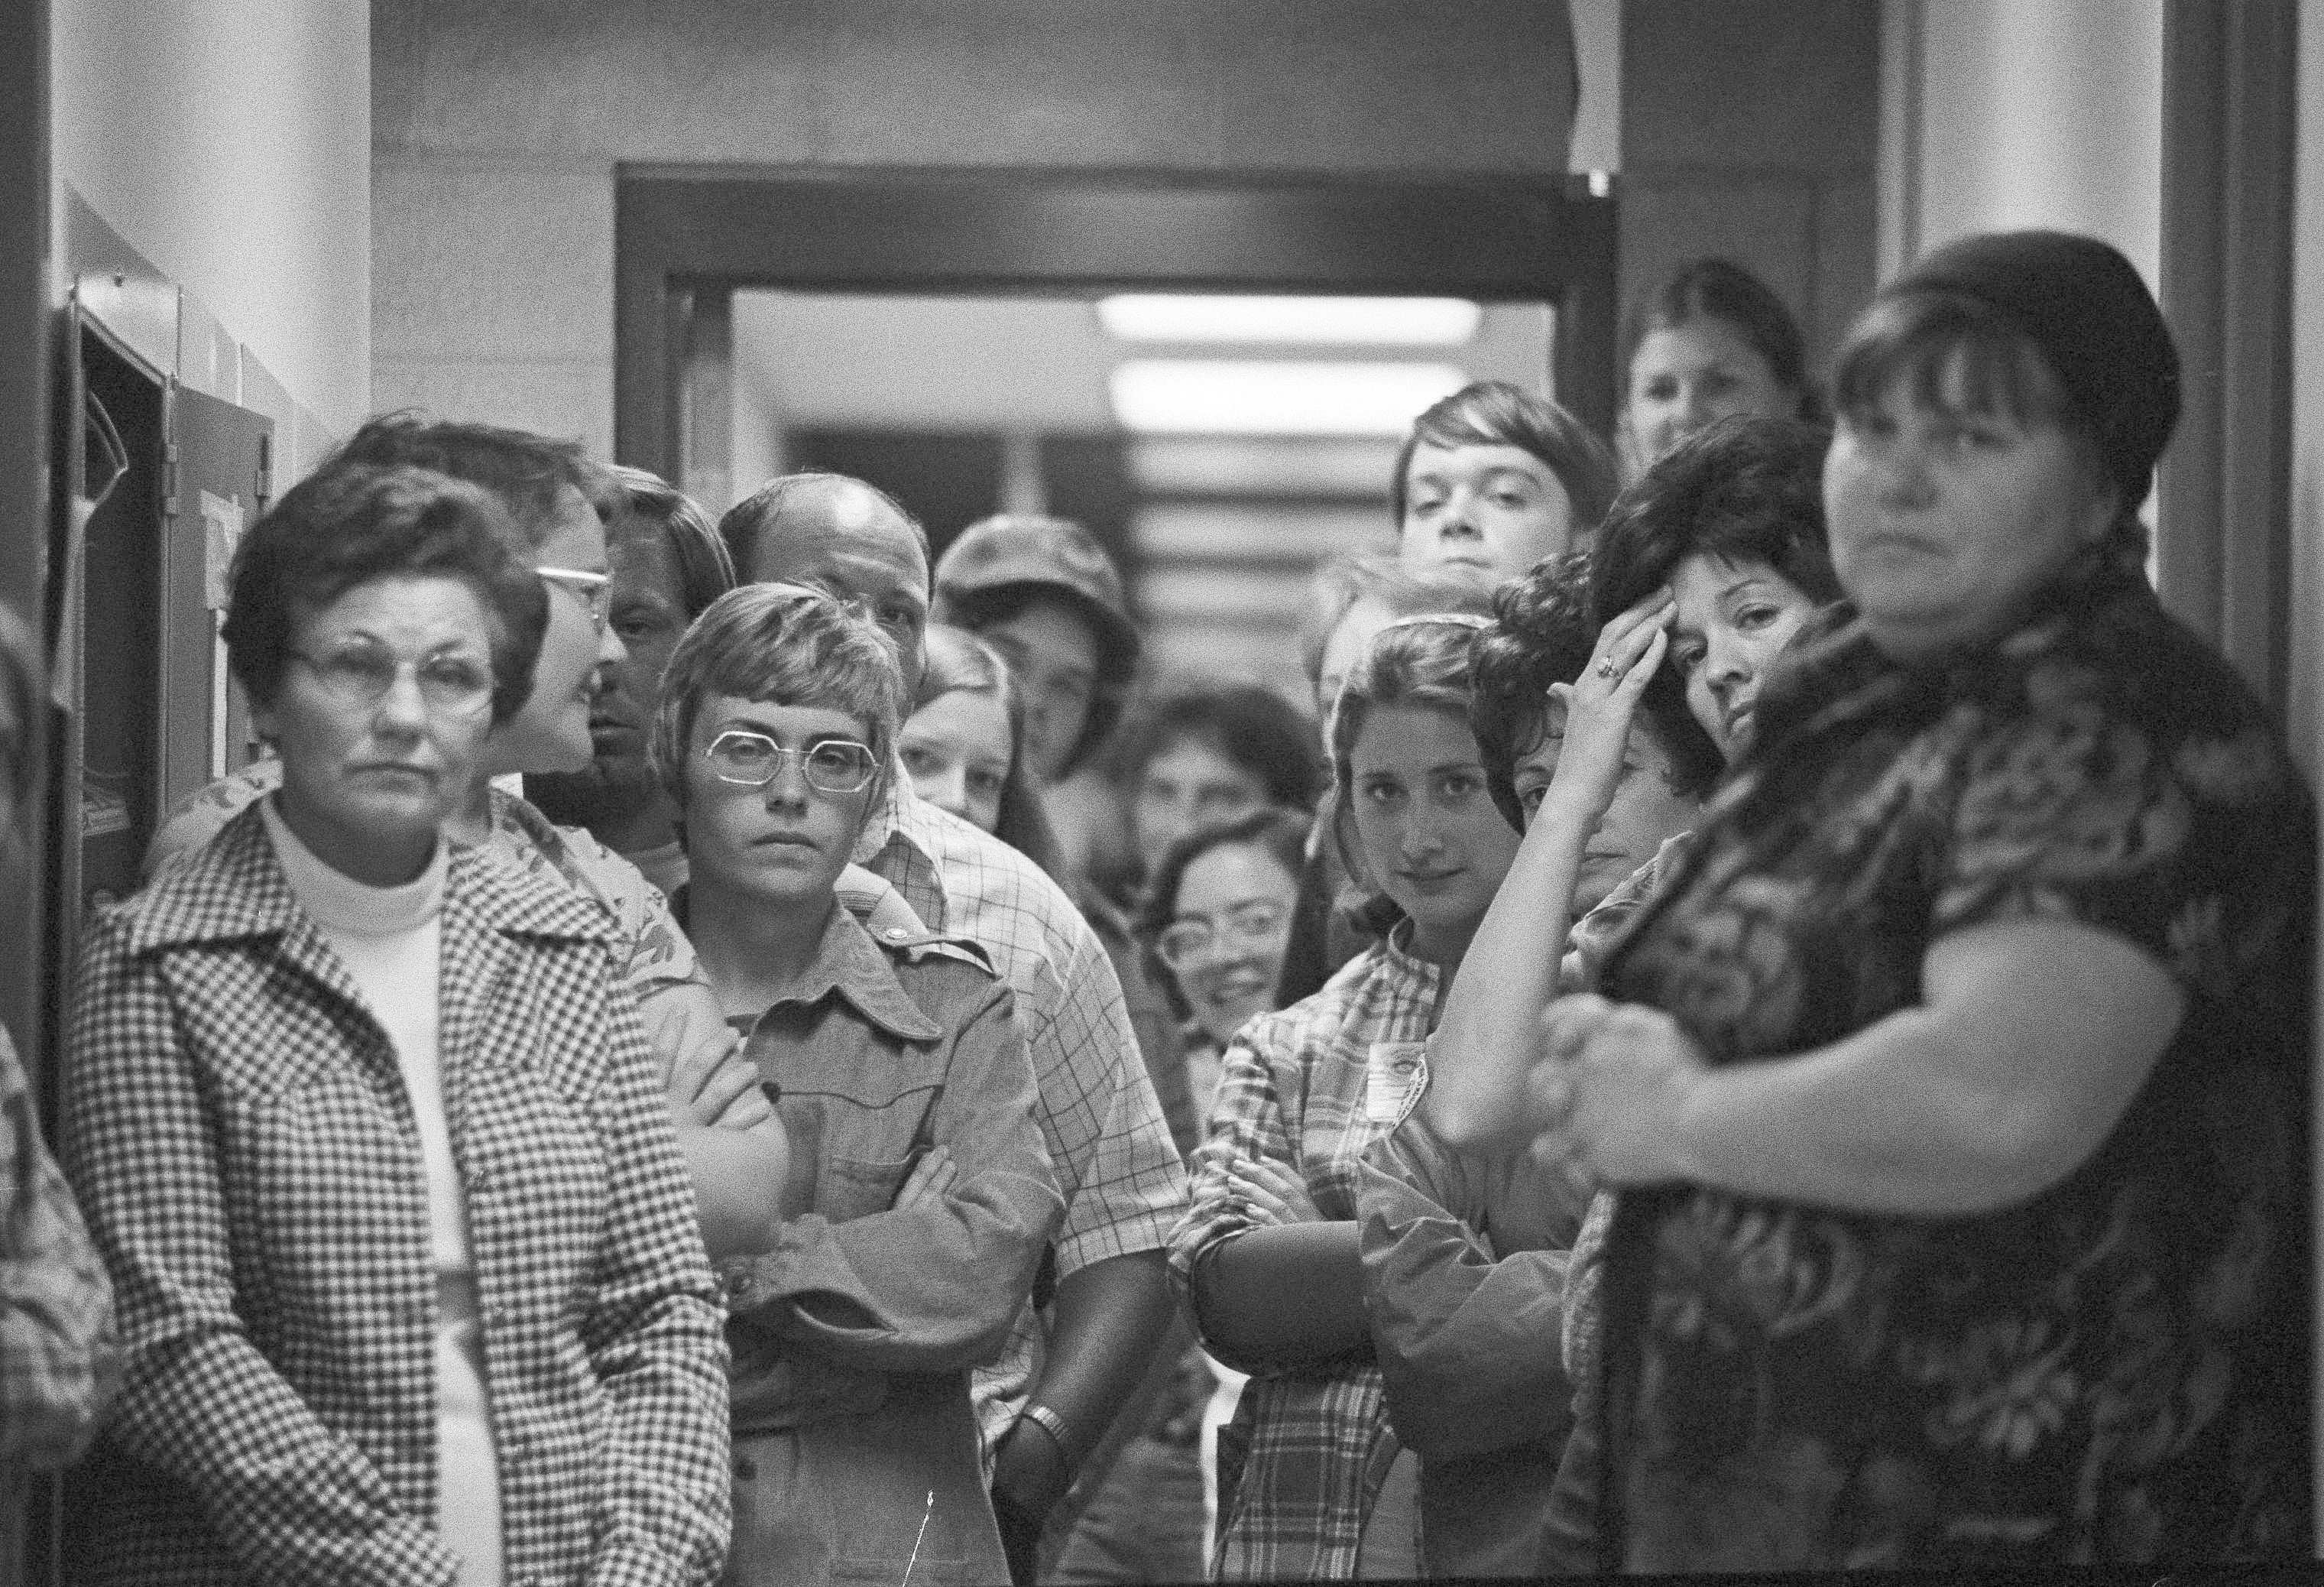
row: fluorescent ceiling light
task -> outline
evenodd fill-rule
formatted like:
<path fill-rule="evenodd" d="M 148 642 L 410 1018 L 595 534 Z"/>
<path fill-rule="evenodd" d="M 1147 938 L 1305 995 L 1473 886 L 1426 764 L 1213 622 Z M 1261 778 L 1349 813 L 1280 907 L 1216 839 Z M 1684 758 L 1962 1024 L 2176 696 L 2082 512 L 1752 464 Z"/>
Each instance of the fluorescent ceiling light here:
<path fill-rule="evenodd" d="M 1476 303 L 1456 299 L 1209 295 L 1113 295 L 1097 305 L 1101 326 L 1114 337 L 1137 341 L 1327 344 L 1335 345 L 1455 346 L 1469 342 L 1478 331 L 1481 311 Z"/>
<path fill-rule="evenodd" d="M 1150 434 L 1312 436 L 1401 436 L 1423 410 L 1466 383 L 1465 373 L 1444 364 L 1135 359 L 1123 362 L 1110 375 L 1116 420 L 1130 431 Z"/>

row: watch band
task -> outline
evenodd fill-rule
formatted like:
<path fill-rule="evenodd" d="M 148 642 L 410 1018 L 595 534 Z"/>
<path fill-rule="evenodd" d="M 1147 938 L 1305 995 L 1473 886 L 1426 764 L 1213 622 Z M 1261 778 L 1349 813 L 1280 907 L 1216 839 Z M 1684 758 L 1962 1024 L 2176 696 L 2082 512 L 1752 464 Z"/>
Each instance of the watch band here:
<path fill-rule="evenodd" d="M 1019 1414 L 1019 1419 L 1031 1422 L 1041 1428 L 1056 1444 L 1069 1470 L 1077 1469 L 1087 1453 L 1072 1433 L 1065 1420 L 1048 1407 L 1029 1401 Z"/>

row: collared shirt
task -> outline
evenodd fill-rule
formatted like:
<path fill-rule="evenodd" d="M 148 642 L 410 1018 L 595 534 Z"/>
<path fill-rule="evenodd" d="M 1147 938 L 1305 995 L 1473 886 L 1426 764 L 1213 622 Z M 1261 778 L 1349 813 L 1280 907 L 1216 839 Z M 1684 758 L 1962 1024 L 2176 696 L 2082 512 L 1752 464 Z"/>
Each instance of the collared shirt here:
<path fill-rule="evenodd" d="M 795 1432 L 781 1453 L 756 1448 L 737 1510 L 736 1559 L 753 1581 L 817 1582 L 870 1574 L 900 1580 L 918 1542 L 936 1560 L 973 1562 L 996 1582 L 1007 1574 L 982 1470 L 982 1440 L 972 1414 L 968 1370 L 1001 1351 L 1062 1211 L 1036 1114 L 1038 1093 L 1008 992 L 976 946 L 897 923 L 870 929 L 846 909 L 834 909 L 813 962 L 788 992 L 750 1022 L 746 1055 L 778 1093 L 792 1157 L 778 1244 L 771 1252 L 722 1263 L 732 1310 L 733 1426 L 739 1438 Z M 893 1204 L 921 1153 L 942 1146 L 957 1173 L 944 1195 L 903 1210 Z"/>
<path fill-rule="evenodd" d="M 1312 996 L 1283 1010 L 1255 1016 L 1230 1042 L 1205 1141 L 1193 1158 L 1192 1208 L 1171 1238 L 1171 1269 L 1182 1292 L 1195 1263 L 1216 1243 L 1254 1227 L 1234 1194 L 1228 1168 L 1236 1157 L 1265 1158 L 1297 1171 L 1322 1219 L 1354 1221 L 1364 1153 L 1407 1115 L 1427 1084 L 1425 1048 L 1443 973 L 1399 946 L 1408 927 L 1356 956 Z M 1238 1475 L 1231 1474 L 1222 1444 L 1217 1575 L 1223 1580 L 1332 1580 L 1353 1577 L 1365 1521 L 1399 1446 L 1385 1414 L 1380 1372 L 1369 1366 L 1314 1373 L 1260 1369 L 1243 1393 L 1230 1435 L 1247 1445 Z"/>
<path fill-rule="evenodd" d="M 986 950 L 1013 993 L 1039 1091 L 1043 1135 L 1066 1206 L 1056 1255 L 1060 1277 L 1106 1258 L 1163 1248 L 1186 1204 L 1186 1176 L 1137 1046 L 1116 976 L 1102 945 L 1059 887 L 1016 850 L 917 797 L 899 775 L 858 844 L 855 859 L 895 886 L 931 930 L 972 940 Z M 1028 1306 L 1001 1361 L 978 1372 L 979 1410 L 989 1439 L 1004 1433 L 1040 1370 L 1047 1344 L 1038 1315 Z"/>
<path fill-rule="evenodd" d="M 80 961 L 62 1112 L 65 1162 L 115 1284 L 127 1367 L 106 1444 L 128 1468 L 111 1490 L 95 1578 L 133 1583 L 225 1579 L 450 1583 L 456 1563 L 434 1536 L 436 1286 L 418 1145 L 392 1052 L 346 971 L 293 900 L 254 811 L 245 811 L 189 862 L 90 925 Z M 610 974 L 617 943 L 604 915 L 565 887 L 516 872 L 487 849 L 454 848 L 442 918 L 441 1051 L 449 1115 L 466 1199 L 503 1492 L 508 1575 L 601 1584 L 707 1582 L 724 1555 L 730 1503 L 723 1318 L 687 1183 L 632 1002 Z"/>

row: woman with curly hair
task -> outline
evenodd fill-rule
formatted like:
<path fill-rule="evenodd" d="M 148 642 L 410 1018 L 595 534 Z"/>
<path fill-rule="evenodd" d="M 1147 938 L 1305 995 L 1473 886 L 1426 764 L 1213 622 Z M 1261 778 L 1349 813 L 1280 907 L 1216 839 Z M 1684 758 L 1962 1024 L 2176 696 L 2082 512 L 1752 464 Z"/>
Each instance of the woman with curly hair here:
<path fill-rule="evenodd" d="M 1691 852 L 1603 963 L 1600 990 L 1553 1005 L 1540 1042 L 1439 1076 L 1437 1121 L 1454 1140 L 1563 1152 L 1618 1193 L 1607 1249 L 1595 1492 L 1600 1567 L 1652 1572 L 2288 1560 L 2311 1552 L 2309 1105 L 2315 842 L 2313 807 L 2266 711 L 2218 652 L 2166 614 L 2144 577 L 2140 507 L 2179 411 L 2179 359 L 2159 308 L 2130 263 L 2094 238 L 2029 231 L 1959 239 L 1910 266 L 1860 317 L 1838 362 L 1839 431 L 1823 472 L 1836 567 L 1850 603 L 1802 634 L 1803 654 L 1753 707 L 1755 740 Z"/>

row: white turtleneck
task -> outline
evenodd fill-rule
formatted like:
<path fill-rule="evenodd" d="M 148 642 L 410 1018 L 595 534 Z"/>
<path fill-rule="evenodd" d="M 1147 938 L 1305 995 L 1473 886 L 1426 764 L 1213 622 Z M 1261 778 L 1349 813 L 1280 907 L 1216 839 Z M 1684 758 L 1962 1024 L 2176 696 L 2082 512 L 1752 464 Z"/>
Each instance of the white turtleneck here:
<path fill-rule="evenodd" d="M 263 819 L 281 868 L 299 902 L 351 974 L 365 1007 L 389 1036 L 414 1117 L 429 1209 L 430 1255 L 438 1278 L 438 1528 L 447 1545 L 464 1560 L 463 1587 L 497 1587 L 503 1576 L 498 1467 L 485 1383 L 464 1191 L 453 1149 L 443 1089 L 439 1041 L 441 909 L 447 870 L 447 845 L 439 841 L 427 868 L 410 883 L 379 889 L 348 877 L 313 853 L 281 817 L 274 796 L 262 802 Z"/>

